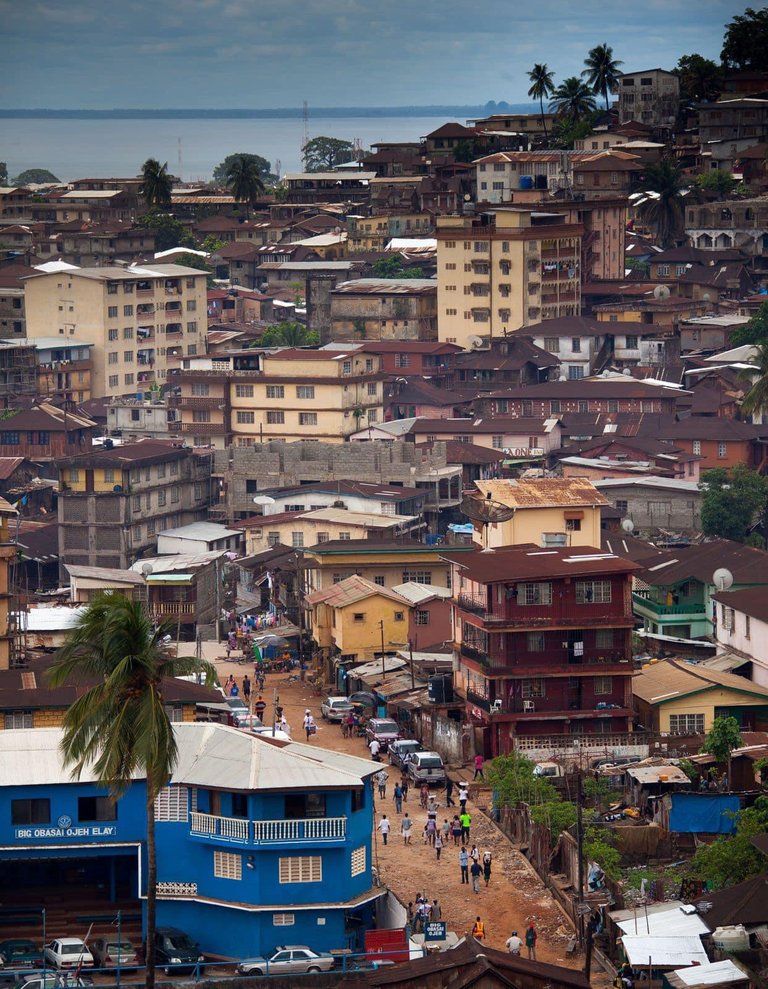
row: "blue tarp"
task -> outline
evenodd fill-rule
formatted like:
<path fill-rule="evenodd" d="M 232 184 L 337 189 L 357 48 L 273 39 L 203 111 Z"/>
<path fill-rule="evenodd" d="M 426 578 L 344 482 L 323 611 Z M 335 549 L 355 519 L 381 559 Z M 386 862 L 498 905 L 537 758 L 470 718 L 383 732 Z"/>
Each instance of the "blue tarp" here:
<path fill-rule="evenodd" d="M 736 829 L 736 821 L 732 815 L 740 810 L 740 802 L 738 796 L 729 794 L 705 793 L 672 793 L 669 816 L 669 831 L 685 833 L 732 834 Z"/>

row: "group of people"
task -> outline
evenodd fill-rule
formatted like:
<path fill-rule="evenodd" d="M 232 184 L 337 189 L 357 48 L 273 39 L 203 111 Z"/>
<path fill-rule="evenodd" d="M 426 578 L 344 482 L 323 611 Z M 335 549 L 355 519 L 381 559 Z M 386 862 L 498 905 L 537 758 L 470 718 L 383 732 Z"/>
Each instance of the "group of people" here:
<path fill-rule="evenodd" d="M 419 892 L 415 896 L 415 902 L 409 902 L 407 907 L 408 923 L 412 933 L 423 933 L 427 923 L 441 921 L 442 917 L 441 906 L 436 898 L 430 902 L 428 897 Z"/>
<path fill-rule="evenodd" d="M 531 921 L 524 934 L 524 940 L 519 936 L 517 931 L 513 931 L 510 937 L 506 942 L 506 946 L 509 952 L 514 955 L 520 956 L 523 943 L 527 950 L 527 957 L 531 960 L 536 960 L 536 946 L 538 935 L 534 922 Z"/>
<path fill-rule="evenodd" d="M 470 884 L 470 878 L 474 894 L 479 894 L 481 889 L 480 882 L 483 877 L 486 889 L 489 886 L 492 872 L 492 851 L 487 849 L 481 854 L 474 843 L 468 851 L 466 845 L 462 844 L 458 858 L 461 876 L 461 884 Z"/>

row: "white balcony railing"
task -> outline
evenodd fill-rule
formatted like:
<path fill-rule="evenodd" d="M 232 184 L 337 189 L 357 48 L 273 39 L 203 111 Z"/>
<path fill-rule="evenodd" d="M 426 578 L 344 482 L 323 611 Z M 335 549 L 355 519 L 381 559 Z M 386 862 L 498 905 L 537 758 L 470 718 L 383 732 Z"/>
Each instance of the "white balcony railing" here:
<path fill-rule="evenodd" d="M 249 839 L 249 824 L 248 820 L 238 818 L 222 817 L 193 811 L 191 815 L 191 833 L 221 837 L 235 842 L 248 843 Z"/>
<path fill-rule="evenodd" d="M 330 841 L 344 839 L 346 835 L 346 817 L 331 817 L 314 819 L 253 821 L 255 843 L 274 842 Z"/>

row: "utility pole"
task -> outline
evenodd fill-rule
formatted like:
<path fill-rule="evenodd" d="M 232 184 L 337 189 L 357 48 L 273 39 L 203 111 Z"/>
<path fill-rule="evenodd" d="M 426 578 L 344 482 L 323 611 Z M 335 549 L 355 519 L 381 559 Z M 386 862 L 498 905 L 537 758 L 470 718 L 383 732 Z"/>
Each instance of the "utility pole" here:
<path fill-rule="evenodd" d="M 381 637 L 381 652 L 382 674 L 382 680 L 386 677 L 385 654 L 384 625 L 384 621 L 383 619 L 379 622 Z"/>
<path fill-rule="evenodd" d="M 583 915 L 581 911 L 584 901 L 584 868 L 583 845 L 583 820 L 582 797 L 582 771 L 579 767 L 576 778 L 576 807 L 577 811 L 576 828 L 578 874 L 577 913 L 577 930 L 579 945 L 583 946 Z"/>
<path fill-rule="evenodd" d="M 412 690 L 415 690 L 415 674 L 414 669 L 413 650 L 413 646 L 412 641 L 409 637 L 408 643 L 409 653 L 409 660 L 411 680 L 411 686 Z"/>

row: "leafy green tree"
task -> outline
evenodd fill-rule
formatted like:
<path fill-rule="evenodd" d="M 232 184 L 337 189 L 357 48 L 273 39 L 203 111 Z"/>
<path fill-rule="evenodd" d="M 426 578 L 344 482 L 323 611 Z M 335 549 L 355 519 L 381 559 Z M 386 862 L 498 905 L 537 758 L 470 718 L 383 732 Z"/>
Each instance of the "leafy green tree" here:
<path fill-rule="evenodd" d="M 528 93 L 529 97 L 539 101 L 544 133 L 544 144 L 548 145 L 548 140 L 543 106 L 544 98 L 549 99 L 553 94 L 555 90 L 553 75 L 545 63 L 536 63 L 528 74 L 528 78 L 531 83 Z"/>
<path fill-rule="evenodd" d="M 681 56 L 674 71 L 678 75 L 680 83 L 680 96 L 683 101 L 698 102 L 714 100 L 721 93 L 723 81 L 723 70 L 719 64 L 698 54 L 694 54 Z"/>
<path fill-rule="evenodd" d="M 23 171 L 13 179 L 12 184 L 15 186 L 24 186 L 30 184 L 58 183 L 60 180 L 49 170 L 37 168 L 32 168 Z"/>
<path fill-rule="evenodd" d="M 212 234 L 208 234 L 199 245 L 199 249 L 205 251 L 210 254 L 214 254 L 225 246 L 225 242 L 219 238 Z"/>
<path fill-rule="evenodd" d="M 412 267 L 406 268 L 403 264 L 402 258 L 397 255 L 393 255 L 385 258 L 380 258 L 373 263 L 372 268 L 373 277 L 384 279 L 420 278 L 424 275 L 419 267 Z"/>
<path fill-rule="evenodd" d="M 353 152 L 353 146 L 351 142 L 331 137 L 319 136 L 307 142 L 302 149 L 305 171 L 312 172 L 331 170 L 336 166 L 351 160 Z"/>
<path fill-rule="evenodd" d="M 159 205 L 170 205 L 173 180 L 167 170 L 168 168 L 167 162 L 162 165 L 156 160 L 150 158 L 145 161 L 142 167 L 142 184 L 140 188 L 140 194 L 144 199 L 148 206 Z"/>
<path fill-rule="evenodd" d="M 658 242 L 665 248 L 672 246 L 684 233 L 684 198 L 683 193 L 687 185 L 679 165 L 671 159 L 665 159 L 658 163 L 646 167 L 642 188 L 648 195 L 639 210 L 642 221 L 654 228 Z"/>
<path fill-rule="evenodd" d="M 544 778 L 534 775 L 534 763 L 528 759 L 515 753 L 498 757 L 486 766 L 485 774 L 494 792 L 494 799 L 497 807 L 508 806 L 513 807 L 522 802 L 533 804 L 556 802 L 560 799 L 556 789 Z"/>
<path fill-rule="evenodd" d="M 590 88 L 581 80 L 577 77 L 568 77 L 555 90 L 549 105 L 550 110 L 555 112 L 558 116 L 574 124 L 596 110 L 596 103 Z"/>
<path fill-rule="evenodd" d="M 226 175 L 226 185 L 237 202 L 252 206 L 264 192 L 265 187 L 259 173 L 258 167 L 254 161 L 246 157 L 234 157 L 230 162 Z"/>
<path fill-rule="evenodd" d="M 727 26 L 720 60 L 728 70 L 749 70 L 761 72 L 768 72 L 768 6 L 758 10 L 748 7 L 742 15 L 736 15 Z"/>
<path fill-rule="evenodd" d="M 585 79 L 595 95 L 601 94 L 604 98 L 606 111 L 610 110 L 609 95 L 617 87 L 620 74 L 619 67 L 623 62 L 613 57 L 613 49 L 606 43 L 591 48 L 585 60 L 585 69 L 581 75 Z"/>
<path fill-rule="evenodd" d="M 768 302 L 762 304 L 758 310 L 747 322 L 733 331 L 730 342 L 732 347 L 738 347 L 749 344 L 757 345 L 768 342 Z"/>
<path fill-rule="evenodd" d="M 554 122 L 550 146 L 557 149 L 568 150 L 573 149 L 576 140 L 586 137 L 592 132 L 596 113 L 591 113 L 582 119 L 574 121 L 564 117 L 558 118 Z"/>
<path fill-rule="evenodd" d="M 746 539 L 753 524 L 766 518 L 768 511 L 768 479 L 743 465 L 738 465 L 732 469 L 716 468 L 704 472 L 698 485 L 702 492 L 701 513 L 701 527 L 704 535 L 742 541 Z"/>
<path fill-rule="evenodd" d="M 733 750 L 740 747 L 743 743 L 738 722 L 735 717 L 730 716 L 726 717 L 716 717 L 710 730 L 705 739 L 701 752 L 711 754 L 719 763 L 727 762 L 728 768 L 728 781 L 730 786 L 731 778 L 731 754 Z"/>
<path fill-rule="evenodd" d="M 681 759 L 678 764 L 679 767 L 685 774 L 692 783 L 696 783 L 702 775 L 698 765 L 689 759 Z"/>
<path fill-rule="evenodd" d="M 596 862 L 608 877 L 615 880 L 620 878 L 621 855 L 618 849 L 608 841 L 610 833 L 604 828 L 587 828 L 584 835 L 583 848 L 585 860 Z"/>
<path fill-rule="evenodd" d="M 7 163 L 3 161 L 0 161 L 0 186 L 7 187 L 9 183 Z"/>
<path fill-rule="evenodd" d="M 177 758 L 177 744 L 163 700 L 164 679 L 201 672 L 210 685 L 216 677 L 211 665 L 193 658 L 175 657 L 172 645 L 163 640 L 173 632 L 171 626 L 154 627 L 142 604 L 120 595 L 99 597 L 83 611 L 48 673 L 52 686 L 75 685 L 81 693 L 64 715 L 61 751 L 77 777 L 86 766 L 92 766 L 97 780 L 116 799 L 126 792 L 137 774 L 146 775 L 147 880 L 147 937 L 145 985 L 150 989 L 155 985 L 155 941 L 157 869 L 155 838 L 155 800 L 161 789 L 169 783 Z"/>
<path fill-rule="evenodd" d="M 739 811 L 736 815 L 736 832 L 732 835 L 718 837 L 712 844 L 700 846 L 691 862 L 690 872 L 693 876 L 710 883 L 717 889 L 737 884 L 765 872 L 768 865 L 768 859 L 752 844 L 751 839 L 768 831 L 768 797 L 759 796 L 752 807 Z"/>
<path fill-rule="evenodd" d="M 732 174 L 723 169 L 718 168 L 703 173 L 697 176 L 696 181 L 698 187 L 702 190 L 706 192 L 715 194 L 718 199 L 723 199 L 732 194 L 738 183 Z"/>
<path fill-rule="evenodd" d="M 259 155 L 248 153 L 238 153 L 229 155 L 213 169 L 212 180 L 215 185 L 225 185 L 232 164 L 235 160 L 251 162 L 256 170 L 260 179 L 265 183 L 276 181 L 277 177 L 271 171 L 271 162 Z"/>
<path fill-rule="evenodd" d="M 749 361 L 757 368 L 757 375 L 742 403 L 741 410 L 744 415 L 753 415 L 768 412 L 768 340 L 756 345 L 756 355 Z M 744 377 L 751 382 L 755 372 L 745 372 Z"/>
<path fill-rule="evenodd" d="M 308 329 L 305 325 L 292 321 L 283 321 L 273 326 L 269 327 L 262 336 L 259 345 L 267 347 L 275 347 L 279 346 L 292 347 L 310 347 L 319 345 L 319 333 Z"/>
<path fill-rule="evenodd" d="M 550 841 L 554 845 L 560 833 L 572 827 L 576 823 L 577 813 L 576 805 L 568 801 L 560 800 L 533 805 L 530 809 L 531 818 L 535 823 L 547 826 L 550 833 Z"/>
<path fill-rule="evenodd" d="M 138 218 L 135 222 L 134 226 L 153 230 L 155 237 L 155 250 L 159 252 L 176 247 L 190 247 L 194 248 L 196 244 L 193 236 L 180 220 L 169 214 L 156 209 L 149 211 Z"/>

